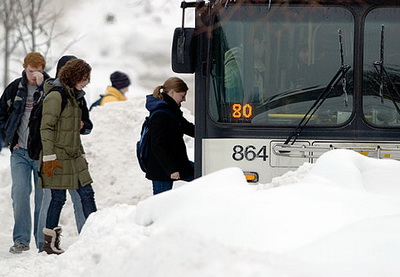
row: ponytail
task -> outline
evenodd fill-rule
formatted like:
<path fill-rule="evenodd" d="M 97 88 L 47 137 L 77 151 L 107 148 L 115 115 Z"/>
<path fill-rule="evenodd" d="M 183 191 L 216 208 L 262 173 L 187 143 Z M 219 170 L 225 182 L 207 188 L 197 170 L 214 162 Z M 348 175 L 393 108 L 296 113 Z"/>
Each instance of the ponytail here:
<path fill-rule="evenodd" d="M 161 89 L 163 89 L 163 85 L 160 85 L 156 87 L 153 92 L 153 96 L 157 98 L 163 99 L 161 92 Z"/>
<path fill-rule="evenodd" d="M 153 96 L 157 98 L 163 99 L 162 92 L 165 93 L 169 93 L 169 91 L 174 90 L 177 92 L 186 92 L 188 91 L 188 87 L 186 83 L 181 79 L 177 77 L 170 77 L 165 81 L 163 85 L 160 85 L 155 88 L 153 92 Z"/>

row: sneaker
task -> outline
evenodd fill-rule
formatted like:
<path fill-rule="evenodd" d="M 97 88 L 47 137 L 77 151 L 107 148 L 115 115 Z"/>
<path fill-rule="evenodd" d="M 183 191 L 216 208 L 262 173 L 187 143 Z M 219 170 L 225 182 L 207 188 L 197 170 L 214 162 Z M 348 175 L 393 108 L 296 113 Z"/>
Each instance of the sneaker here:
<path fill-rule="evenodd" d="M 28 251 L 30 249 L 29 246 L 30 245 L 26 245 L 21 243 L 15 243 L 12 247 L 11 245 L 9 252 L 15 254 L 19 254 L 23 252 L 24 251 Z"/>

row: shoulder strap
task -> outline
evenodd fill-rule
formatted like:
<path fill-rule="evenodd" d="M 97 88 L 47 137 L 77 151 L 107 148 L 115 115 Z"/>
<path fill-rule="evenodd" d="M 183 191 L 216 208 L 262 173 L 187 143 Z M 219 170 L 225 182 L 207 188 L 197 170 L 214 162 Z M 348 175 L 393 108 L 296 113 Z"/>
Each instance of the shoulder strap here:
<path fill-rule="evenodd" d="M 58 91 L 60 94 L 62 98 L 61 111 L 63 111 L 67 104 L 67 99 L 69 96 L 65 93 L 64 88 L 59 86 L 56 86 L 52 88 L 49 92 L 50 93 L 52 91 Z"/>
<path fill-rule="evenodd" d="M 94 107 L 99 106 L 104 96 L 105 95 L 99 95 L 99 98 L 91 104 L 91 107 L 90 105 L 89 111 L 91 111 Z"/>

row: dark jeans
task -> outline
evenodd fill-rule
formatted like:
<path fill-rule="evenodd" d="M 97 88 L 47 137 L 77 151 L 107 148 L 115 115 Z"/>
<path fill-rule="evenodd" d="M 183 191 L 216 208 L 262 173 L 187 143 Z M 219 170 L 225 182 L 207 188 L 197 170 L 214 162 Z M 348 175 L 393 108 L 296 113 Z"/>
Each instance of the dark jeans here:
<path fill-rule="evenodd" d="M 153 195 L 166 191 L 171 190 L 173 186 L 173 180 L 163 181 L 157 181 L 153 180 L 152 182 L 153 186 Z M 191 176 L 189 177 L 181 180 L 189 182 L 193 180 L 194 180 L 194 176 Z M 194 163 L 192 162 L 190 162 L 193 167 L 194 167 Z"/>
<path fill-rule="evenodd" d="M 154 180 L 152 181 L 153 187 L 153 195 L 155 195 L 162 192 L 169 190 L 171 190 L 173 186 L 173 181 L 154 181 Z"/>
<path fill-rule="evenodd" d="M 48 210 L 46 224 L 46 228 L 53 229 L 58 226 L 61 213 L 64 204 L 66 200 L 66 190 L 51 189 L 51 201 Z M 89 215 L 97 210 L 95 201 L 94 196 L 94 192 L 92 186 L 90 185 L 83 186 L 79 185 L 79 187 L 77 191 L 80 196 L 82 204 L 83 212 L 86 219 L 87 219 Z"/>

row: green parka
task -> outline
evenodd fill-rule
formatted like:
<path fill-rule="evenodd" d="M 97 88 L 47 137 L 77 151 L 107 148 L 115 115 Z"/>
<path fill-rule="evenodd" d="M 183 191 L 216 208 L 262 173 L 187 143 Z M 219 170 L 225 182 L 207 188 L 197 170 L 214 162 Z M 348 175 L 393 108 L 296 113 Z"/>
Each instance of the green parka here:
<path fill-rule="evenodd" d="M 88 164 L 83 156 L 84 152 L 80 137 L 81 121 L 81 114 L 82 112 L 77 100 L 77 96 L 74 89 L 61 84 L 58 79 L 48 79 L 45 83 L 44 88 L 45 98 L 43 104 L 42 118 L 40 130 L 43 148 L 40 161 L 52 160 L 57 159 L 61 164 L 63 168 L 61 169 L 56 168 L 53 177 L 49 178 L 45 177 L 43 171 L 42 162 L 40 165 L 40 175 L 39 186 L 43 188 L 58 189 L 78 189 L 79 182 L 83 187 L 93 182 L 88 169 Z M 59 91 L 51 90 L 55 87 L 64 87 L 63 93 L 67 95 L 67 101 L 64 109 L 62 111 L 62 97 Z"/>

